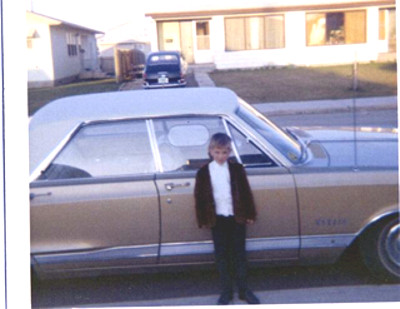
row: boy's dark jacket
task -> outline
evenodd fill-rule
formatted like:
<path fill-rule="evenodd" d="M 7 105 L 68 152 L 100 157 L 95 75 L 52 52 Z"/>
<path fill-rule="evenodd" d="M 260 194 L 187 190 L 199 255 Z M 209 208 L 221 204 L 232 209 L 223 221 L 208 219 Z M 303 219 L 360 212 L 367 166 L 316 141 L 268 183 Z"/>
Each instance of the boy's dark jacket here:
<path fill-rule="evenodd" d="M 231 182 L 232 197 L 234 212 L 234 216 L 237 223 L 241 224 L 245 224 L 247 219 L 255 220 L 256 213 L 253 196 L 251 191 L 245 171 L 241 164 L 228 162 Z M 195 204 L 198 227 L 211 227 L 215 226 L 216 222 L 215 202 L 213 196 L 212 188 L 208 164 L 199 169 L 197 173 L 194 193 L 195 195 Z"/>

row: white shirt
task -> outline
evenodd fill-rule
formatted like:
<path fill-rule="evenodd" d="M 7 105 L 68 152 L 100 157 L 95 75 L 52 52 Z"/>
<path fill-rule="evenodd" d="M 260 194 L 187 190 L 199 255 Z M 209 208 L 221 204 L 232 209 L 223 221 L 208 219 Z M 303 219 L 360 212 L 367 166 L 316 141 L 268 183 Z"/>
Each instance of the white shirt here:
<path fill-rule="evenodd" d="M 230 176 L 228 164 L 227 162 L 221 165 L 214 161 L 209 164 L 209 169 L 214 200 L 216 204 L 216 214 L 224 216 L 230 216 L 234 215 L 233 208 L 231 189 Z"/>

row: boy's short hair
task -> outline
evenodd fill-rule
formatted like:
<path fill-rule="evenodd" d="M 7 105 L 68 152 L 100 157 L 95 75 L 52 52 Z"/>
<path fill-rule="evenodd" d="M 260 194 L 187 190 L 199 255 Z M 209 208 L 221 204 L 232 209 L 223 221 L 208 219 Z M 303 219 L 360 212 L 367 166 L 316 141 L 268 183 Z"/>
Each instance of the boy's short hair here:
<path fill-rule="evenodd" d="M 231 139 L 227 134 L 223 133 L 217 133 L 213 135 L 212 134 L 209 145 L 209 149 L 212 149 L 218 147 L 223 148 L 227 147 L 227 148 L 231 149 Z"/>

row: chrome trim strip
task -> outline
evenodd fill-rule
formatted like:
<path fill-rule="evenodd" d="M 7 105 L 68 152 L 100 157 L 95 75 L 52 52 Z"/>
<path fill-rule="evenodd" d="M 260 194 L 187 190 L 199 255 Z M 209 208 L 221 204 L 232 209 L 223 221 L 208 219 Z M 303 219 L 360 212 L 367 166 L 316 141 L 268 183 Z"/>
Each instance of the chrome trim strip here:
<path fill-rule="evenodd" d="M 266 238 L 250 239 L 246 241 L 246 251 L 266 251 L 275 250 L 300 249 L 300 241 L 298 237 L 275 237 L 273 238 Z"/>
<path fill-rule="evenodd" d="M 148 129 L 149 138 L 154 160 L 155 161 L 156 171 L 163 173 L 163 169 L 162 164 L 161 157 L 158 146 L 154 128 L 154 124 L 151 118 L 150 120 L 146 120 L 147 129 Z"/>
<path fill-rule="evenodd" d="M 213 241 L 205 241 L 203 242 L 178 243 L 170 243 L 162 244 L 160 252 L 161 257 L 170 256 L 185 255 L 208 254 L 212 254 L 214 251 Z"/>
<path fill-rule="evenodd" d="M 321 235 L 301 236 L 301 249 L 308 249 L 329 248 L 344 248 L 350 245 L 353 240 L 355 239 L 356 235 L 354 234 L 341 234 L 337 235 Z"/>
<path fill-rule="evenodd" d="M 233 138 L 232 133 L 229 127 L 226 119 L 222 117 L 221 117 L 225 130 L 230 138 L 231 138 L 232 142 L 232 149 L 233 151 L 237 161 L 241 164 L 242 164 L 241 158 L 237 149 L 236 144 Z"/>
<path fill-rule="evenodd" d="M 38 264 L 58 264 L 80 262 L 99 262 L 109 260 L 132 259 L 153 258 L 157 258 L 158 254 L 159 244 L 154 244 L 152 245 L 148 245 L 127 247 L 123 247 L 102 249 L 91 251 L 84 251 L 64 253 L 31 254 L 36 260 Z"/>
<path fill-rule="evenodd" d="M 63 186 L 84 185 L 91 185 L 106 184 L 126 182 L 149 181 L 154 180 L 154 174 L 140 174 L 131 176 L 132 175 L 124 176 L 125 175 L 117 176 L 111 176 L 84 178 L 59 179 L 41 181 L 34 181 L 30 183 L 30 188 L 51 187 Z"/>
<path fill-rule="evenodd" d="M 84 262 L 89 262 L 93 263 L 110 260 L 157 258 L 159 246 L 157 243 L 152 245 L 132 246 L 111 248 L 88 251 L 71 252 L 38 254 L 33 253 L 32 257 L 36 260 L 38 264 L 56 264 Z M 256 238 L 246 240 L 246 248 L 247 252 L 260 251 L 287 250 L 292 250 L 323 249 L 344 248 L 350 245 L 357 235 L 354 234 L 344 234 L 340 235 L 319 235 L 303 236 L 299 238 L 290 236 L 286 237 Z M 162 244 L 160 252 L 161 257 L 185 255 L 213 254 L 214 250 L 213 241 L 197 241 L 182 243 L 170 243 Z"/>
<path fill-rule="evenodd" d="M 208 241 L 199 242 L 181 243 L 167 243 L 161 245 L 161 257 L 170 256 L 185 255 L 208 254 L 213 254 L 214 250 L 214 246 L 212 240 Z M 296 237 L 276 237 L 272 238 L 266 238 L 246 239 L 246 250 L 250 252 L 253 251 L 264 251 L 288 249 L 299 249 L 300 245 L 300 240 Z"/>
<path fill-rule="evenodd" d="M 302 236 L 301 238 L 295 237 L 278 237 L 264 238 L 246 239 L 246 250 L 250 252 L 255 251 L 289 250 L 321 248 L 334 248 L 347 247 L 354 240 L 355 236 L 354 234 L 346 234 L 342 235 L 324 235 Z M 200 254 L 212 254 L 214 250 L 212 241 L 205 241 L 201 242 L 179 243 L 167 243 L 161 245 L 161 256 L 191 255 Z"/>

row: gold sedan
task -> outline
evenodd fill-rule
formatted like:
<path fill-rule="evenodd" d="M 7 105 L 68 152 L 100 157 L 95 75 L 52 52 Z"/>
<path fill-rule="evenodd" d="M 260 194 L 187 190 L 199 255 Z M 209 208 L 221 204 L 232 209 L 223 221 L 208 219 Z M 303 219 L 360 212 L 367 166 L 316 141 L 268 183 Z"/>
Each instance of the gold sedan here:
<path fill-rule="evenodd" d="M 233 138 L 232 160 L 244 164 L 254 194 L 258 215 L 258 221 L 248 228 L 247 250 L 250 261 L 298 263 L 334 263 L 350 246 L 359 245 L 363 258 L 374 274 L 386 278 L 398 280 L 400 276 L 397 140 L 396 132 L 361 131 L 319 128 L 282 130 L 229 90 L 217 88 L 188 88 L 151 91 L 131 91 L 78 96 L 57 100 L 45 106 L 34 115 L 30 124 L 31 209 L 31 265 L 39 276 L 84 275 L 176 265 L 188 265 L 213 262 L 213 247 L 209 230 L 197 228 L 193 192 L 196 171 L 209 160 L 207 149 L 210 136 L 221 131 Z"/>

